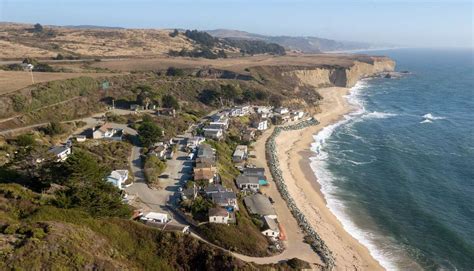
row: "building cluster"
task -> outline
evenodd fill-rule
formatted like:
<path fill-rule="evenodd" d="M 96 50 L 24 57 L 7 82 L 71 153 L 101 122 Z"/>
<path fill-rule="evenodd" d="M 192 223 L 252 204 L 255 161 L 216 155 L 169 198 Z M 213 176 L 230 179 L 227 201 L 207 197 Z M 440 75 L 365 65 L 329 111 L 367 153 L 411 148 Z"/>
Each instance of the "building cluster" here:
<path fill-rule="evenodd" d="M 209 145 L 203 144 L 203 138 L 195 137 L 188 140 L 187 148 L 192 149 L 192 153 L 193 155 L 188 158 L 194 159 L 193 180 L 192 185 L 188 184 L 186 188 L 181 191 L 181 199 L 193 201 L 199 196 L 211 201 L 215 207 L 208 209 L 208 218 L 210 223 L 220 223 L 224 224 L 235 223 L 235 212 L 239 210 L 237 195 L 231 188 L 227 188 L 222 185 L 220 179 L 217 169 L 217 159 L 216 150 Z"/>
<path fill-rule="evenodd" d="M 275 108 L 271 106 L 235 106 L 234 108 L 221 110 L 210 117 L 210 121 L 202 128 L 204 137 L 211 139 L 218 140 L 223 139 L 229 126 L 229 122 L 232 118 L 248 116 L 250 120 L 250 124 L 241 131 L 242 139 L 248 142 L 254 139 L 256 131 L 263 131 L 268 129 L 272 123 L 275 124 L 280 124 L 293 121 L 297 121 L 301 119 L 305 116 L 305 112 L 301 110 L 291 110 L 285 107 Z"/>

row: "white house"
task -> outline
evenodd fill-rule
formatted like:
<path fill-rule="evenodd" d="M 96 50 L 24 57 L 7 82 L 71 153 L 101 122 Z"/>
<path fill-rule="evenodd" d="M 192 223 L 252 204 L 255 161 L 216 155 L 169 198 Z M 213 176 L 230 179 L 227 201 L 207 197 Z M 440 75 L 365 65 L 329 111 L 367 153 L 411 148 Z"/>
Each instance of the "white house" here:
<path fill-rule="evenodd" d="M 203 129 L 204 133 L 204 136 L 207 138 L 219 140 L 223 138 L 223 130 L 221 129 L 205 128 Z"/>
<path fill-rule="evenodd" d="M 239 107 L 235 107 L 230 110 L 229 115 L 229 116 L 234 117 L 239 117 L 243 116 L 248 115 L 250 111 L 250 107 L 248 106 L 243 106 Z"/>
<path fill-rule="evenodd" d="M 258 130 L 262 131 L 268 129 L 268 120 L 266 119 L 261 119 L 254 121 L 252 124 L 252 126 Z"/>
<path fill-rule="evenodd" d="M 236 183 L 239 189 L 244 190 L 258 191 L 258 190 L 260 186 L 259 182 L 259 178 L 257 176 L 253 176 L 239 175 L 236 179 Z"/>
<path fill-rule="evenodd" d="M 286 114 L 290 113 L 289 112 L 289 109 L 284 107 L 281 107 L 277 108 L 273 111 L 276 113 L 281 115 Z"/>
<path fill-rule="evenodd" d="M 86 140 L 87 139 L 85 135 L 76 135 L 75 137 L 77 142 L 85 142 Z"/>
<path fill-rule="evenodd" d="M 277 223 L 274 219 L 267 216 L 265 216 L 263 217 L 264 223 L 264 229 L 262 232 L 262 234 L 269 237 L 278 238 L 280 234 L 280 231 Z"/>
<path fill-rule="evenodd" d="M 159 223 L 166 223 L 170 220 L 168 216 L 168 214 L 164 213 L 152 212 L 150 212 L 146 214 L 141 216 L 140 219 L 145 221 L 149 221 Z"/>
<path fill-rule="evenodd" d="M 238 145 L 235 150 L 232 157 L 232 161 L 235 163 L 240 163 L 246 160 L 247 158 L 248 151 L 248 147 L 245 145 Z"/>
<path fill-rule="evenodd" d="M 55 161 L 60 162 L 65 161 L 71 153 L 71 147 L 62 145 L 60 146 L 55 146 L 49 149 L 48 152 L 53 154 L 58 159 Z"/>
<path fill-rule="evenodd" d="M 118 140 L 122 140 L 123 130 L 123 129 L 114 128 L 109 124 L 105 124 L 93 131 L 93 138 L 96 139 L 107 139 Z"/>
<path fill-rule="evenodd" d="M 210 208 L 208 212 L 209 217 L 209 221 L 210 223 L 227 224 L 229 223 L 230 215 L 230 214 L 226 209 L 222 208 Z"/>
<path fill-rule="evenodd" d="M 123 185 L 128 178 L 128 174 L 129 174 L 128 170 L 115 170 L 111 172 L 109 176 L 107 176 L 106 180 L 114 185 L 118 188 L 122 190 L 123 189 Z"/>

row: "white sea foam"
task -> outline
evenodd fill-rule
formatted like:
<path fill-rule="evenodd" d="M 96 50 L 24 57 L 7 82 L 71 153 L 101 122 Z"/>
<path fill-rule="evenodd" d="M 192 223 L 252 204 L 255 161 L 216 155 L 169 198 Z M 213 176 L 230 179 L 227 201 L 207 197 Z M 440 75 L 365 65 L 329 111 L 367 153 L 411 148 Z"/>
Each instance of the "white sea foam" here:
<path fill-rule="evenodd" d="M 426 119 L 420 122 L 421 123 L 432 123 L 433 121 L 429 119 Z"/>
<path fill-rule="evenodd" d="M 422 117 L 426 119 L 427 120 L 438 120 L 445 119 L 445 117 L 434 116 L 433 114 L 429 113 L 426 114 L 422 116 Z"/>
<path fill-rule="evenodd" d="M 382 119 L 391 117 L 396 116 L 397 116 L 397 114 L 374 111 L 374 112 L 369 113 L 364 115 L 363 118 L 370 119 Z"/>
<path fill-rule="evenodd" d="M 396 114 L 376 112 L 367 113 L 363 101 L 359 98 L 361 93 L 367 86 L 367 81 L 359 81 L 351 90 L 350 94 L 346 96 L 348 102 L 357 107 L 356 111 L 344 116 L 344 119 L 334 124 L 324 127 L 318 134 L 314 135 L 315 142 L 311 145 L 311 149 L 315 152 L 316 156 L 311 158 L 311 166 L 321 186 L 321 191 L 324 195 L 326 199 L 328 207 L 343 225 L 344 229 L 365 246 L 369 249 L 370 254 L 387 270 L 398 270 L 396 264 L 398 256 L 403 250 L 397 249 L 395 244 L 383 236 L 373 232 L 359 228 L 352 220 L 347 212 L 347 208 L 344 203 L 336 196 L 337 188 L 333 185 L 336 178 L 328 169 L 327 159 L 329 158 L 329 154 L 324 149 L 327 140 L 334 132 L 337 127 L 370 118 L 385 118 L 394 116 Z"/>

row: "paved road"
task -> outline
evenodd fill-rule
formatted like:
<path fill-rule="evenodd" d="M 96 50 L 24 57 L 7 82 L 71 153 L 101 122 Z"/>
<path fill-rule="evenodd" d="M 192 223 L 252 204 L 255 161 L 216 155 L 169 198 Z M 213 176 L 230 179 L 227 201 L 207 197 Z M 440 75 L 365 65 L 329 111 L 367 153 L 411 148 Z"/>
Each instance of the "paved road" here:
<path fill-rule="evenodd" d="M 140 156 L 140 147 L 135 146 L 133 147 L 130 161 L 133 174 L 135 178 L 135 183 L 126 188 L 127 193 L 136 195 L 144 203 L 149 207 L 151 211 L 166 212 L 172 214 L 166 206 L 166 205 L 175 203 L 178 196 L 178 190 L 185 182 L 191 178 L 192 166 L 192 162 L 187 159 L 187 153 L 180 150 L 185 144 L 185 138 L 180 138 L 178 145 L 178 149 L 172 159 L 167 160 L 167 168 L 165 172 L 168 173 L 169 177 L 161 179 L 160 182 L 161 189 L 156 190 L 152 189 L 148 186 L 144 177 L 143 166 Z"/>

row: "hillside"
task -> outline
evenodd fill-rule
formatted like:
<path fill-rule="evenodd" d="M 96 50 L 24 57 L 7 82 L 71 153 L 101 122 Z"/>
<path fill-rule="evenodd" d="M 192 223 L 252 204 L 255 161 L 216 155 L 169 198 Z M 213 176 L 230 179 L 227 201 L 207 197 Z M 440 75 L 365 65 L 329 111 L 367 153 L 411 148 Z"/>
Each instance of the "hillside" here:
<path fill-rule="evenodd" d="M 348 50 L 363 49 L 368 49 L 373 47 L 376 45 L 362 42 L 340 41 L 309 36 L 304 37 L 302 36 L 270 36 L 251 33 L 243 31 L 224 29 L 218 29 L 214 30 L 205 31 L 216 37 L 223 38 L 238 39 L 257 40 L 279 44 L 289 50 L 300 51 L 304 53 L 313 53 Z"/>
<path fill-rule="evenodd" d="M 38 194 L 16 184 L 0 184 L 0 270 L 56 270 L 60 269 L 79 270 L 294 270 L 285 263 L 263 266 L 243 262 L 224 252 L 184 234 L 173 232 L 164 232 L 130 220 L 114 217 L 94 218 L 85 212 L 74 209 L 61 209 L 53 206 L 54 196 Z"/>
<path fill-rule="evenodd" d="M 236 44 L 225 40 L 213 37 L 206 33 L 194 30 L 180 31 L 160 29 L 136 29 L 106 28 L 90 26 L 74 27 L 47 26 L 12 23 L 0 23 L 0 59 L 6 60 L 21 59 L 27 57 L 41 59 L 75 60 L 80 59 L 115 58 L 125 57 L 141 58 L 163 56 L 171 53 L 175 56 L 185 56 L 211 58 L 226 57 L 230 55 L 270 53 L 284 54 L 284 48 L 275 44 L 271 45 L 261 41 L 242 41 Z"/>

